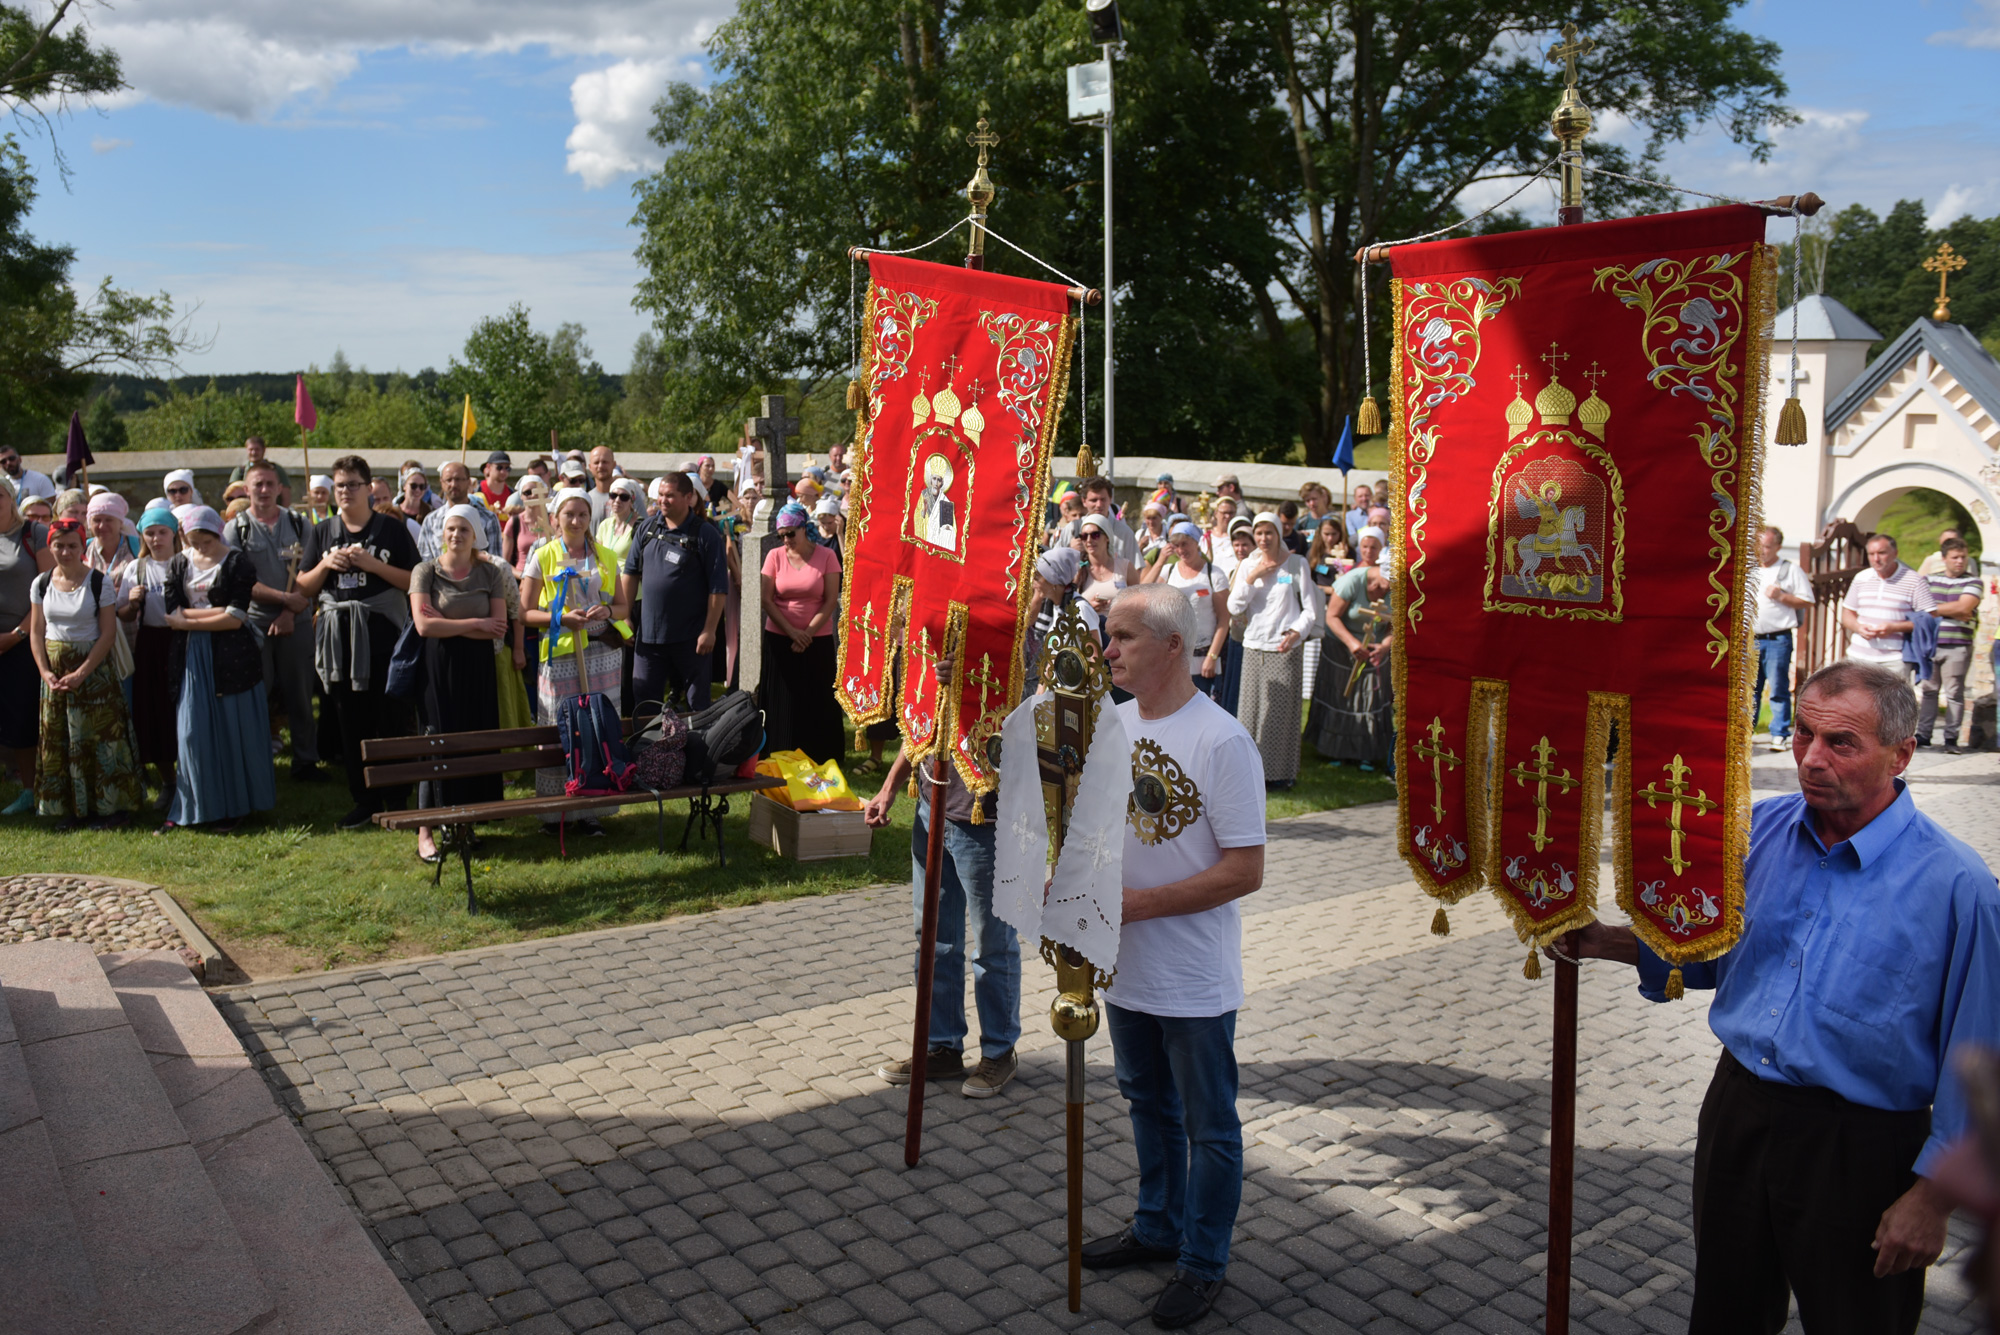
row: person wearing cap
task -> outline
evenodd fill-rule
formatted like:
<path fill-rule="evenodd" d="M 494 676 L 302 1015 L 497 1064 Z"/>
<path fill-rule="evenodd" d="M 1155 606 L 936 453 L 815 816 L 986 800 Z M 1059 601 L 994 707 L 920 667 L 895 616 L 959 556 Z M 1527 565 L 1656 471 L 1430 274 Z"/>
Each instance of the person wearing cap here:
<path fill-rule="evenodd" d="M 443 511 L 438 554 L 421 562 L 412 572 L 409 592 L 410 614 L 424 645 L 424 688 L 416 710 L 426 733 L 482 731 L 500 727 L 499 685 L 494 652 L 509 632 L 507 583 L 512 576 L 502 563 L 484 559 L 485 530 L 483 509 L 462 501 Z M 504 796 L 503 776 L 497 774 L 422 783 L 418 795 L 419 808 L 497 801 Z M 429 827 L 417 830 L 417 856 L 429 864 L 442 860 Z"/>
<path fill-rule="evenodd" d="M 494 450 L 489 453 L 481 466 L 481 477 L 477 489 L 486 509 L 494 515 L 502 514 L 511 495 L 511 457 L 505 450 Z M 489 549 L 489 555 L 497 554 L 498 548 Z"/>
<path fill-rule="evenodd" d="M 314 677 L 311 601 L 294 587 L 294 558 L 301 563 L 310 525 L 278 503 L 279 485 L 275 467 L 267 460 L 251 464 L 246 473 L 251 495 L 251 508 L 227 522 L 224 535 L 229 544 L 248 559 L 255 577 L 248 621 L 259 632 L 260 656 L 267 701 L 280 707 L 289 723 L 291 743 L 291 776 L 295 782 L 321 781 L 313 703 Z M 275 718 L 270 725 L 273 747 L 278 742 Z"/>
<path fill-rule="evenodd" d="M 1163 502 L 1150 499 L 1143 504 L 1141 512 L 1141 528 L 1135 533 L 1140 549 L 1139 567 L 1142 572 L 1153 567 L 1160 559 L 1170 559 L 1171 553 L 1167 551 L 1167 528 L 1169 509 Z"/>
<path fill-rule="evenodd" d="M 416 545 L 400 519 L 374 511 L 369 504 L 372 471 L 364 457 L 350 454 L 334 461 L 332 472 L 339 509 L 309 531 L 295 588 L 318 604 L 314 624 L 314 661 L 322 692 L 324 716 L 340 741 L 353 808 L 339 823 L 344 830 L 366 829 L 378 810 L 401 810 L 409 798 L 408 786 L 371 789 L 366 785 L 360 744 L 366 739 L 405 735 L 410 729 L 409 710 L 384 690 L 393 645 L 409 618 L 407 595 L 411 572 L 419 561 Z"/>
<path fill-rule="evenodd" d="M 1325 620 L 1329 633 L 1323 646 L 1305 732 L 1320 755 L 1330 763 L 1355 762 L 1365 771 L 1388 766 L 1393 752 L 1393 683 L 1391 673 L 1394 622 L 1387 620 L 1391 582 L 1378 563 L 1386 535 L 1371 525 L 1359 531 L 1359 559 L 1352 569 L 1335 577 L 1328 596 Z M 1359 677 L 1353 674 L 1357 659 L 1364 664 Z"/>
<path fill-rule="evenodd" d="M 633 536 L 618 581 L 623 599 L 638 610 L 638 634 L 633 661 L 635 712 L 651 715 L 664 705 L 698 711 L 710 703 L 714 673 L 714 651 L 730 588 L 725 538 L 717 527 L 703 515 L 702 494 L 688 474 L 675 472 L 660 478 L 661 513 L 646 517 Z"/>
<path fill-rule="evenodd" d="M 1225 472 L 1218 475 L 1214 485 L 1215 491 L 1218 497 L 1228 497 L 1235 501 L 1240 508 L 1246 504 L 1240 481 L 1235 473 Z"/>
<path fill-rule="evenodd" d="M 174 633 L 168 677 L 175 695 L 177 755 L 174 795 L 158 834 L 198 825 L 226 834 L 253 812 L 272 810 L 276 803 L 275 777 L 268 740 L 268 707 L 258 637 L 249 625 L 256 575 L 249 557 L 225 543 L 221 518 L 207 506 L 195 506 L 181 523 L 187 546 L 170 560 L 162 589 L 167 625 Z"/>
<path fill-rule="evenodd" d="M 798 749 L 818 764 L 845 758 L 845 718 L 834 695 L 835 649 L 832 621 L 839 604 L 842 571 L 832 552 L 811 540 L 809 518 L 803 506 L 786 505 L 777 516 L 775 527 L 783 542 L 766 556 L 759 575 L 762 582 L 764 677 L 758 691 L 766 719 L 766 753 Z"/>
<path fill-rule="evenodd" d="M 275 471 L 279 484 L 279 505 L 289 506 L 293 492 L 293 488 L 288 471 L 274 460 L 269 460 L 266 443 L 261 436 L 251 435 L 244 442 L 244 461 L 233 469 L 228 478 L 230 484 L 247 481 L 249 470 L 255 465 L 268 462 Z"/>
<path fill-rule="evenodd" d="M 58 818 L 57 832 L 67 832 L 88 823 L 99 829 L 122 828 L 143 803 L 143 790 L 130 739 L 129 711 L 111 655 L 117 642 L 118 580 L 90 568 L 85 558 L 86 536 L 82 522 L 58 518 L 49 526 L 48 543 L 54 566 L 34 577 L 29 587 L 28 646 L 41 681 L 37 756 L 34 788 L 36 813 Z"/>
<path fill-rule="evenodd" d="M 420 559 L 433 559 L 441 549 L 441 533 L 449 508 L 468 504 L 478 513 L 482 536 L 481 551 L 497 553 L 502 550 L 502 536 L 499 523 L 494 514 L 474 499 L 474 488 L 469 468 L 452 459 L 441 466 L 438 475 L 439 486 L 443 489 L 443 504 L 425 514 L 420 525 L 417 543 Z"/>
<path fill-rule="evenodd" d="M 1221 679 L 1229 627 L 1226 604 L 1230 586 L 1228 579 L 1217 572 L 1202 550 L 1202 530 L 1188 519 L 1176 522 L 1165 534 L 1166 547 L 1160 558 L 1141 575 L 1140 584 L 1163 583 L 1180 591 L 1189 601 L 1194 613 L 1194 634 L 1189 646 L 1190 672 L 1197 690 L 1212 697 Z"/>
<path fill-rule="evenodd" d="M 1319 633 L 1321 609 L 1304 559 L 1284 547 L 1278 516 L 1266 510 L 1253 520 L 1251 535 L 1256 550 L 1237 565 L 1228 602 L 1230 614 L 1244 617 L 1242 665 L 1237 715 L 1262 752 L 1265 780 L 1269 787 L 1289 788 L 1296 782 L 1299 766 L 1304 656 L 1299 647 L 1308 638 Z"/>
<path fill-rule="evenodd" d="M 1172 474 L 1162 473 L 1156 476 L 1156 485 L 1148 500 L 1159 504 L 1168 512 L 1178 509 L 1180 504 Z"/>
<path fill-rule="evenodd" d="M 843 532 L 841 502 L 829 493 L 821 497 L 813 509 L 815 529 L 813 534 L 814 540 L 834 553 L 836 558 L 840 558 Z"/>
<path fill-rule="evenodd" d="M 1224 576 L 1233 575 L 1235 555 L 1230 538 L 1231 526 L 1239 516 L 1239 504 L 1234 498 L 1223 496 L 1216 498 L 1212 504 L 1208 528 L 1203 537 L 1204 552 Z"/>

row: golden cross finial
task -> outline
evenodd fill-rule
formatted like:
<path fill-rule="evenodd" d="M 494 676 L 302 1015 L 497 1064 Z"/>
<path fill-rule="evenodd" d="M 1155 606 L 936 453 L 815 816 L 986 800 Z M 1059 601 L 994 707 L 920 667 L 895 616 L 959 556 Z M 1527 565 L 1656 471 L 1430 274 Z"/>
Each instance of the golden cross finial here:
<path fill-rule="evenodd" d="M 1554 837 L 1546 833 L 1549 785 L 1555 785 L 1561 793 L 1579 786 L 1579 781 L 1573 778 L 1567 769 L 1555 770 L 1550 763 L 1557 751 L 1544 734 L 1532 749 L 1538 768 L 1530 769 L 1522 762 L 1506 772 L 1524 786 L 1530 779 L 1536 782 L 1537 822 L 1532 839 L 1536 851 L 1540 852 Z"/>
<path fill-rule="evenodd" d="M 1569 360 L 1569 354 L 1558 351 L 1558 344 L 1552 340 L 1549 346 L 1550 352 L 1538 355 L 1540 359 L 1550 366 L 1552 379 L 1558 377 L 1560 369 L 1557 362 Z"/>
<path fill-rule="evenodd" d="M 1683 806 L 1693 807 L 1698 814 L 1706 814 L 1716 809 L 1718 804 L 1707 798 L 1704 790 L 1694 789 L 1691 794 L 1686 781 L 1691 772 L 1680 754 L 1676 754 L 1671 762 L 1662 766 L 1670 781 L 1663 792 L 1651 783 L 1635 795 L 1646 799 L 1649 808 L 1655 808 L 1658 802 L 1669 802 L 1670 852 L 1664 859 L 1678 876 L 1692 863 L 1682 856 L 1683 829 L 1680 822 Z"/>
<path fill-rule="evenodd" d="M 1549 51 L 1546 57 L 1551 61 L 1563 61 L 1566 67 L 1565 76 L 1566 87 L 1575 89 L 1579 83 L 1578 58 L 1594 50 L 1597 44 L 1589 38 L 1578 39 L 1576 24 L 1570 23 L 1564 26 L 1562 33 L 1564 40 Z"/>
<path fill-rule="evenodd" d="M 1949 320 L 1949 299 L 1947 286 L 1949 275 L 1966 267 L 1967 261 L 1963 256 L 1956 254 L 1950 242 L 1943 242 L 1933 256 L 1921 262 L 1923 269 L 1938 274 L 1939 284 L 1938 300 L 1932 318 L 1941 322 Z"/>
<path fill-rule="evenodd" d="M 1518 397 L 1523 397 L 1523 385 L 1529 374 L 1518 364 L 1509 377 L 1515 383 Z"/>
<path fill-rule="evenodd" d="M 1429 743 L 1418 741 L 1412 749 L 1416 755 L 1431 762 L 1434 792 L 1432 808 L 1435 820 L 1442 822 L 1446 813 L 1442 798 L 1442 770 L 1446 765 L 1455 770 L 1460 764 L 1460 758 L 1450 749 L 1441 745 L 1444 726 L 1440 717 L 1435 717 L 1428 729 Z"/>
<path fill-rule="evenodd" d="M 961 363 L 955 354 L 944 359 L 940 364 L 947 374 L 949 385 Z"/>
<path fill-rule="evenodd" d="M 976 131 L 967 137 L 968 144 L 979 149 L 978 166 L 983 167 L 988 166 L 988 150 L 1000 142 L 1000 137 L 989 129 L 989 122 L 982 116 L 976 123 Z"/>

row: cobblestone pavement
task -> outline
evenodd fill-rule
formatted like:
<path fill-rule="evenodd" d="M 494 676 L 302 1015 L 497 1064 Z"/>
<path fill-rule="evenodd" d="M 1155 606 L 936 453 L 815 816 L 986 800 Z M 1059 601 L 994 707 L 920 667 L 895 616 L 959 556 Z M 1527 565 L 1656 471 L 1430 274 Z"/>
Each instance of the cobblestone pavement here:
<path fill-rule="evenodd" d="M 911 919 L 906 888 L 876 889 L 245 988 L 217 999 L 438 1330 L 456 1332 L 978 1331 L 1145 1330 L 1163 1268 L 1088 1279 L 1081 1314 L 1067 1313 L 1063 1288 L 1061 1055 L 1041 1013 L 1053 981 L 1038 960 L 1026 969 L 1021 1077 L 996 1100 L 932 1093 L 920 1167 L 901 1166 L 904 1100 L 869 1072 L 909 1040 Z M 1430 936 L 1431 905 L 1409 884 L 1389 849 L 1394 809 L 1377 805 L 1274 824 L 1266 888 L 1245 903 L 1249 996 L 1238 1027 L 1248 1171 L 1228 1290 L 1201 1329 L 1516 1334 L 1541 1325 L 1550 987 L 1521 978 L 1523 953 L 1488 896 L 1453 909 L 1450 937 Z M 1689 1183 L 1697 1107 L 1717 1054 L 1701 1000 L 1650 1006 L 1617 968 L 1593 964 L 1583 974 L 1575 1258 L 1577 1328 L 1610 1335 L 1684 1331 L 1690 1293 Z M 1135 1160 L 1103 1037 L 1091 1042 L 1086 1228 L 1113 1232 L 1132 1210 Z M 1999 862 L 1993 808 L 2000 758 L 1922 756 L 1914 779 L 1921 803 Z M 1960 1232 L 1932 1278 L 1925 1330 L 1958 1335 L 1977 1319 L 1954 1263 L 1967 1238 Z M 1784 756 L 1758 756 L 1758 789 L 1785 787 Z"/>

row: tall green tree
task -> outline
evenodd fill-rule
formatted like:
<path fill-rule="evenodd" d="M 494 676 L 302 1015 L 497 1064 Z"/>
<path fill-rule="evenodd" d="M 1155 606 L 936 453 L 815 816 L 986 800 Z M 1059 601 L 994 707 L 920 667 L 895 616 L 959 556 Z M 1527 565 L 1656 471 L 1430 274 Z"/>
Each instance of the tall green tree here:
<path fill-rule="evenodd" d="M 1823 290 L 1872 324 L 1888 340 L 1899 336 L 1917 318 L 1931 316 L 1936 303 L 1939 277 L 1921 266 L 1946 241 L 1968 264 L 1950 277 L 1950 321 L 1967 327 L 1993 347 L 2000 347 L 2000 216 L 1984 219 L 1963 216 L 1935 230 L 1926 224 L 1926 209 L 1920 201 L 1901 200 L 1884 217 L 1861 205 L 1850 205 L 1833 218 L 1825 243 Z M 1808 287 L 1814 275 L 1809 254 Z"/>
<path fill-rule="evenodd" d="M 548 449 L 553 431 L 567 438 L 601 426 L 609 416 L 613 396 L 602 368 L 594 359 L 581 326 L 566 323 L 547 333 L 533 329 L 528 308 L 516 302 L 504 315 L 480 320 L 468 338 L 461 358 L 454 358 L 438 382 L 440 398 L 434 402 L 437 419 L 457 440 L 463 396 L 470 394 L 478 425 L 478 443 L 484 448 L 536 453 Z"/>
<path fill-rule="evenodd" d="M 1737 0 L 1643 0 L 1619 6 L 1533 0 L 1352 0 L 1306 10 L 1289 0 L 1157 0 L 1126 16 L 1128 43 L 1117 65 L 1117 263 L 1120 439 L 1127 451 L 1234 457 L 1282 454 L 1297 436 L 1323 461 L 1360 386 L 1351 255 L 1358 245 L 1460 220 L 1464 191 L 1550 157 L 1546 121 L 1561 80 L 1540 54 L 1554 28 L 1573 18 L 1601 45 L 1585 65 L 1588 100 L 1641 126 L 1648 139 L 1638 155 L 1597 147 L 1597 164 L 1627 170 L 1702 122 L 1717 121 L 1753 155 L 1768 149 L 1767 128 L 1784 117 L 1775 47 L 1729 26 Z M 972 165 L 963 137 L 984 114 L 1003 138 L 991 168 L 1001 191 L 992 220 L 999 231 L 1086 282 L 1100 282 L 1101 172 L 1096 134 L 1066 125 L 1063 66 L 1097 58 L 1074 0 L 746 0 L 709 42 L 716 80 L 705 90 L 676 85 L 659 104 L 654 132 L 666 165 L 638 186 L 643 278 L 637 303 L 654 316 L 668 364 L 666 405 L 677 430 L 693 438 L 754 387 L 794 376 L 809 388 L 845 372 L 851 357 L 845 247 L 913 247 L 964 214 L 960 191 Z M 1593 211 L 1630 207 L 1647 196 L 1594 184 Z M 988 246 L 991 268 L 1045 276 L 1004 247 Z"/>

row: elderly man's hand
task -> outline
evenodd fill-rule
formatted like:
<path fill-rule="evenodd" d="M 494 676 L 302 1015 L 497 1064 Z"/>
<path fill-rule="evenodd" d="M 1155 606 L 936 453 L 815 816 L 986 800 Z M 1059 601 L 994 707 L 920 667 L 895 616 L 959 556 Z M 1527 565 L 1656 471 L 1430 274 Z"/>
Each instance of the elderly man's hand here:
<path fill-rule="evenodd" d="M 1946 1240 L 1946 1226 L 1952 1207 L 1928 1178 L 1919 1177 L 1914 1185 L 1882 1215 L 1873 1244 L 1877 1254 L 1873 1273 L 1877 1279 L 1933 1264 L 1941 1254 Z"/>
<path fill-rule="evenodd" d="M 936 663 L 936 675 L 938 683 L 941 688 L 950 686 L 955 665 L 953 655 L 940 656 Z"/>

